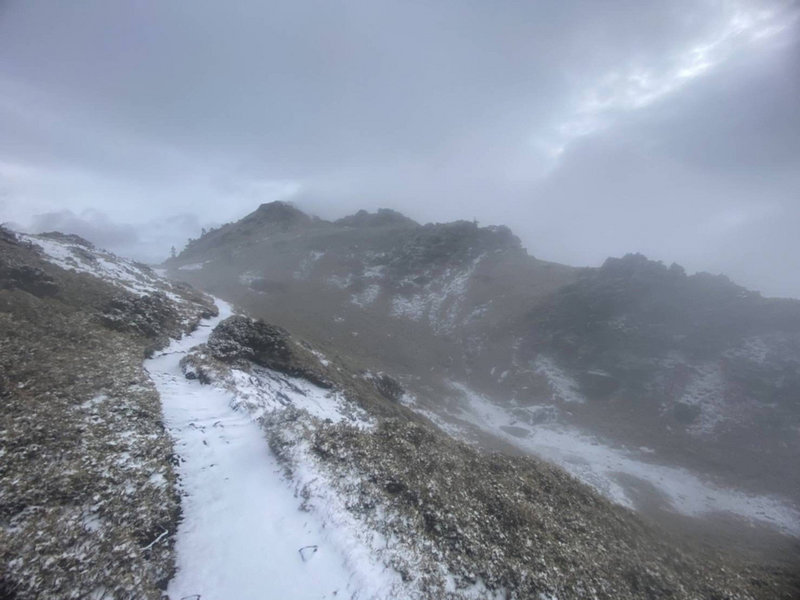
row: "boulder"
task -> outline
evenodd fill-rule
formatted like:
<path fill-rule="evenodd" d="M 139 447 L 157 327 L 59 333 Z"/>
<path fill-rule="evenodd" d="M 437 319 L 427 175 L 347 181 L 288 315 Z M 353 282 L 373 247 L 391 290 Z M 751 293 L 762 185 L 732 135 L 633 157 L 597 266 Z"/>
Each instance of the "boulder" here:
<path fill-rule="evenodd" d="M 291 336 L 286 330 L 259 320 L 255 320 L 242 316 L 232 316 L 220 323 L 211 334 L 207 343 L 211 357 L 229 364 L 246 361 L 296 377 L 301 377 L 323 388 L 332 388 L 332 383 L 315 369 L 309 366 L 291 342 Z"/>

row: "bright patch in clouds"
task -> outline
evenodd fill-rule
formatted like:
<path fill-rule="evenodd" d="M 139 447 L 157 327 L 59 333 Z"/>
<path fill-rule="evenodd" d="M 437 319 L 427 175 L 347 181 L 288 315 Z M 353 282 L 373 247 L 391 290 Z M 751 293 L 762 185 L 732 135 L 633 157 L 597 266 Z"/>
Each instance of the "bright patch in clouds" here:
<path fill-rule="evenodd" d="M 608 128 L 626 112 L 642 109 L 673 94 L 691 82 L 707 74 L 739 52 L 754 50 L 756 46 L 774 38 L 791 27 L 800 18 L 800 11 L 790 3 L 771 8 L 758 8 L 739 2 L 728 2 L 725 7 L 721 26 L 677 53 L 662 67 L 643 64 L 628 65 L 604 74 L 594 85 L 579 91 L 570 108 L 570 112 L 544 136 L 535 136 L 534 146 L 545 149 L 551 160 L 560 157 L 572 141 Z"/>

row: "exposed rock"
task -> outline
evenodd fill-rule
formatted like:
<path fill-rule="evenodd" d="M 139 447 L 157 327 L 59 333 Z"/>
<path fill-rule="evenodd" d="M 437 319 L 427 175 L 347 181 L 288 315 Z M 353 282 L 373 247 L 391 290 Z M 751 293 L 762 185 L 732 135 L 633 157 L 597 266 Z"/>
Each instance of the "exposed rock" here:
<path fill-rule="evenodd" d="M 684 425 L 688 425 L 696 421 L 699 416 L 700 416 L 701 410 L 698 406 L 685 403 L 686 402 L 676 402 L 673 409 L 673 413 L 676 420 Z"/>
<path fill-rule="evenodd" d="M 232 316 L 220 323 L 211 334 L 208 341 L 209 354 L 215 359 L 228 363 L 247 361 L 297 377 L 302 377 L 321 387 L 331 388 L 331 382 L 317 371 L 306 364 L 298 355 L 287 331 L 279 327 L 242 316 Z"/>
<path fill-rule="evenodd" d="M 101 317 L 103 324 L 118 331 L 127 331 L 137 333 L 147 338 L 156 339 L 165 337 L 174 332 L 176 327 L 180 320 L 176 309 L 164 293 L 157 292 L 152 294 L 139 297 L 131 295 L 120 294 L 116 296 L 104 307 Z"/>
<path fill-rule="evenodd" d="M 51 296 L 58 292 L 58 286 L 53 278 L 40 268 L 28 265 L 20 265 L 14 266 L 10 265 L 0 264 L 0 287 L 7 289 L 20 289 L 39 297 L 44 296 Z"/>
<path fill-rule="evenodd" d="M 412 272 L 432 265 L 461 264 L 478 257 L 482 253 L 501 249 L 521 250 L 520 240 L 505 226 L 480 228 L 476 223 L 467 221 L 457 221 L 452 223 L 436 224 L 427 224 L 414 230 L 392 254 L 390 266 L 400 273 Z"/>
<path fill-rule="evenodd" d="M 371 379 L 377 391 L 385 398 L 394 402 L 398 402 L 404 394 L 405 390 L 399 382 L 387 374 L 382 372 L 371 376 Z"/>
<path fill-rule="evenodd" d="M 214 330 L 209 338 L 208 345 L 213 357 L 226 362 L 231 362 L 244 359 L 252 361 L 260 365 L 269 367 L 286 365 L 292 356 L 287 343 L 289 333 L 280 328 L 242 316 L 232 316 L 220 323 Z"/>
<path fill-rule="evenodd" d="M 350 227 L 374 227 L 397 226 L 419 226 L 417 222 L 394 210 L 382 208 L 375 213 L 370 213 L 365 210 L 360 210 L 353 215 L 348 216 L 335 221 L 335 224 Z"/>

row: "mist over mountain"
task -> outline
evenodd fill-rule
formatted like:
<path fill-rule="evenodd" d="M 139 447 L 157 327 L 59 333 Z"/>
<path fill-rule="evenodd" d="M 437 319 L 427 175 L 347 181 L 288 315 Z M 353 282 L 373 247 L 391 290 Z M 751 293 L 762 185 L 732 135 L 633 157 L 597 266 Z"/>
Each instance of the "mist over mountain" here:
<path fill-rule="evenodd" d="M 599 269 L 579 269 L 542 261 L 529 255 L 508 227 L 481 227 L 470 221 L 421 225 L 394 211 L 362 212 L 332 222 L 309 216 L 291 205 L 276 201 L 193 241 L 167 266 L 172 274 L 234 301 L 267 321 L 281 323 L 331 350 L 355 357 L 370 367 L 391 372 L 430 409 L 444 419 L 467 420 L 471 409 L 464 393 L 478 394 L 507 415 L 490 433 L 527 450 L 541 421 L 574 426 L 617 443 L 647 450 L 640 453 L 648 462 L 663 461 L 698 471 L 745 490 L 779 492 L 797 501 L 800 489 L 793 467 L 800 453 L 796 432 L 800 422 L 800 301 L 765 298 L 722 277 L 702 273 L 688 276 L 679 265 L 666 266 L 637 254 L 608 259 Z"/>
<path fill-rule="evenodd" d="M 344 0 L 141 2 L 0 0 L 0 600 L 799 600 L 800 592 L 800 4 L 797 0 L 539 0 L 535 2 Z"/>
<path fill-rule="evenodd" d="M 319 593 L 342 590 L 369 598 L 582 597 L 587 590 L 612 598 L 672 597 L 793 598 L 800 517 L 800 490 L 794 467 L 800 454 L 800 301 L 764 298 L 720 276 L 693 275 L 634 254 L 608 259 L 600 269 L 579 269 L 531 257 L 510 228 L 463 221 L 422 225 L 394 210 L 364 211 L 330 222 L 276 201 L 192 240 L 159 271 L 117 257 L 72 234 L 15 235 L 3 229 L 0 276 L 4 315 L 2 388 L 8 448 L 36 438 L 39 454 L 15 451 L 4 481 L 3 592 L 9 598 L 34 598 L 42 589 L 61 594 L 93 592 L 98 582 L 117 597 L 183 597 L 198 590 L 222 596 L 255 597 L 263 593 L 253 542 L 282 574 L 284 594 L 292 594 L 310 564 Z M 64 436 L 48 433 L 58 420 L 74 439 L 89 431 L 94 443 L 71 454 L 64 474 L 88 469 L 94 478 L 83 483 L 58 475 Z M 34 499 L 46 514 L 67 524 L 41 527 L 28 506 Z M 91 565 L 79 577 L 68 570 L 79 559 Z M 101 554 L 114 539 L 116 553 L 110 563 Z M 141 561 L 126 561 L 125 552 L 141 552 Z M 148 358 L 137 368 L 136 352 Z"/>

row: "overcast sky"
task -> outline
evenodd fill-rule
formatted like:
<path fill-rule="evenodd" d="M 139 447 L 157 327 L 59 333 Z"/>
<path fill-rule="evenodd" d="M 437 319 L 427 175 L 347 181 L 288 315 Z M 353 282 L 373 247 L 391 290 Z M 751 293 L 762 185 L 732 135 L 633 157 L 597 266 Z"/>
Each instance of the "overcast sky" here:
<path fill-rule="evenodd" d="M 477 218 L 483 224 L 508 224 L 535 257 L 578 265 L 599 265 L 605 257 L 636 251 L 695 270 L 721 272 L 766 294 L 800 297 L 800 6 L 799 2 L 703 0 L 469 0 L 235 1 L 0 0 L 0 219 L 28 230 L 60 229 L 77 232 L 114 251 L 154 262 L 204 227 L 239 218 L 261 203 L 282 198 L 323 217 L 339 217 L 361 208 L 392 207 L 424 222 Z"/>

